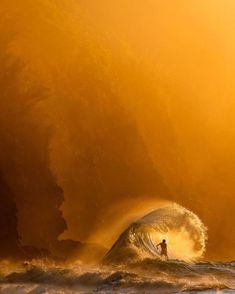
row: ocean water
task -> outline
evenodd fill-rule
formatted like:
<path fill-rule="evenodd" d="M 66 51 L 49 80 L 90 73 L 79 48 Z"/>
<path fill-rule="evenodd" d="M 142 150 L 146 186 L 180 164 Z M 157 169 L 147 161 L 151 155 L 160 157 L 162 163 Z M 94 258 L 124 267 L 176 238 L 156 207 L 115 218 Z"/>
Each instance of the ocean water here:
<path fill-rule="evenodd" d="M 164 261 L 149 259 L 145 259 L 140 262 L 130 263 L 128 265 L 110 266 L 88 267 L 80 265 L 58 266 L 54 265 L 48 266 L 30 265 L 13 270 L 1 275 L 0 284 L 0 293 L 13 294 L 23 294 L 28 293 L 32 294 L 49 293 L 124 293 L 217 293 L 235 293 L 235 262 L 208 262 L 188 263 L 176 260 L 172 261 Z"/>
<path fill-rule="evenodd" d="M 206 248 L 207 233 L 205 227 L 197 216 L 179 205 L 172 205 L 155 210 L 135 221 L 122 233 L 107 253 L 96 265 L 90 266 L 76 262 L 72 264 L 60 264 L 50 261 L 41 259 L 18 265 L 7 262 L 0 264 L 0 293 L 15 294 L 70 293 L 141 293 L 145 294 L 150 293 L 162 294 L 175 293 L 235 293 L 235 262 L 217 262 L 201 261 Z M 167 239 L 170 259 L 166 262 L 160 259 L 157 244 L 162 236 Z"/>

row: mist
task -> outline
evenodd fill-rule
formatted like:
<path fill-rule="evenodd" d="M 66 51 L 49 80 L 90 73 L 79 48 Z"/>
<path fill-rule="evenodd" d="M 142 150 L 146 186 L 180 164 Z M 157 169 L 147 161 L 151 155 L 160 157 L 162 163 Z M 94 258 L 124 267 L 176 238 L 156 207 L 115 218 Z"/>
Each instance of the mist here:
<path fill-rule="evenodd" d="M 4 1 L 1 5 L 0 86 L 0 122 L 0 157 L 2 212 L 0 223 L 9 236 L 8 241 L 12 249 L 7 252 L 4 242 L 1 249 L 5 256 L 20 255 L 22 245 L 55 251 L 61 240 L 96 243 L 109 248 L 120 232 L 120 227 L 114 234 L 113 229 L 142 205 L 144 209 L 161 201 L 177 202 L 196 213 L 208 228 L 208 241 L 206 258 L 219 259 L 232 259 L 234 250 L 234 170 L 234 94 L 233 77 L 235 72 L 234 61 L 234 1 L 176 1 L 128 1 L 78 1 L 33 1 L 22 0 L 21 3 Z M 106 232 L 104 238 L 96 232 Z"/>

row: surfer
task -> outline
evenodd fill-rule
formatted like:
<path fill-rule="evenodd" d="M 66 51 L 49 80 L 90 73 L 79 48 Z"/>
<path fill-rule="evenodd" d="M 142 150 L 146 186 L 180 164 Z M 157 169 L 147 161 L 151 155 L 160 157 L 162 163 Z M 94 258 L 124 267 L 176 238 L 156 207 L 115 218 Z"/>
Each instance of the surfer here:
<path fill-rule="evenodd" d="M 164 238 L 161 243 L 160 243 L 155 247 L 158 247 L 156 248 L 161 247 L 161 251 L 160 254 L 161 256 L 166 258 L 166 260 L 168 260 L 167 245 L 166 241 Z"/>

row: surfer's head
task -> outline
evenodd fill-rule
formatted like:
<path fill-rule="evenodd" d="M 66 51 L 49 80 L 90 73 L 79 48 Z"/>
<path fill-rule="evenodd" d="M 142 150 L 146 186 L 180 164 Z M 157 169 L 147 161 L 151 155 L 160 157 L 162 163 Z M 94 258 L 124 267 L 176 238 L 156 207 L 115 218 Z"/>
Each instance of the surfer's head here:
<path fill-rule="evenodd" d="M 166 243 L 166 240 L 164 239 L 161 241 L 164 243 Z"/>

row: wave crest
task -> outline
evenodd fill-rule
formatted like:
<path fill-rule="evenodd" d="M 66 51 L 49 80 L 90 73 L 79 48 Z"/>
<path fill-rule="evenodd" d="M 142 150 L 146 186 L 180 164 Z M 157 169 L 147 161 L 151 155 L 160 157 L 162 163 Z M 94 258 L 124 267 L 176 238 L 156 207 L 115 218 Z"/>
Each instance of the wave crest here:
<path fill-rule="evenodd" d="M 156 245 L 163 239 L 166 239 L 168 244 L 168 251 L 171 259 L 178 259 L 188 261 L 192 261 L 202 257 L 205 251 L 207 235 L 205 226 L 196 214 L 177 204 L 172 204 L 172 205 L 161 207 L 151 212 L 133 223 L 123 232 L 107 254 L 104 259 L 104 263 L 120 263 L 147 258 L 154 258 L 159 257 L 159 252 Z"/>

